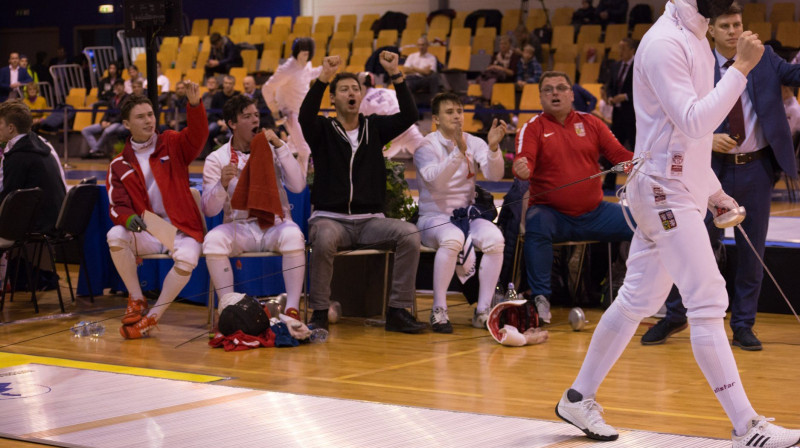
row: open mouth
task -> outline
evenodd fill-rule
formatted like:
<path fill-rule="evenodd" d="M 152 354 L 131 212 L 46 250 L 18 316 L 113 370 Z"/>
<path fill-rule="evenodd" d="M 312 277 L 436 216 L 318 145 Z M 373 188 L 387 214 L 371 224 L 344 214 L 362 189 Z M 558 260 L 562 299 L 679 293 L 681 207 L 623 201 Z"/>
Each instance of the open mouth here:
<path fill-rule="evenodd" d="M 560 99 L 554 99 L 551 101 L 552 105 L 560 105 L 561 101 Z"/>
<path fill-rule="evenodd" d="M 255 135 L 258 133 L 259 129 L 258 127 L 254 127 L 252 130 L 252 134 Z"/>
<path fill-rule="evenodd" d="M 348 99 L 348 103 L 350 106 L 354 106 L 356 103 L 355 99 L 350 99 L 349 101 Z"/>

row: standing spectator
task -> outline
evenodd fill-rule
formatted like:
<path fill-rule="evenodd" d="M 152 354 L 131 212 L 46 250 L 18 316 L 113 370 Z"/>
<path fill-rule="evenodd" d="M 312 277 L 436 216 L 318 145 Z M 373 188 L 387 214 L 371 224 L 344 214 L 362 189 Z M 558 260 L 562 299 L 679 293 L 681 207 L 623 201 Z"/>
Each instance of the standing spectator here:
<path fill-rule="evenodd" d="M 19 53 L 15 52 L 11 52 L 9 56 L 9 65 L 5 67 L 0 68 L 0 103 L 9 98 L 23 98 L 21 88 L 26 84 L 33 81 L 25 69 L 21 68 L 19 64 Z"/>
<path fill-rule="evenodd" d="M 533 46 L 529 44 L 526 44 L 523 49 L 521 57 L 518 62 L 516 74 L 516 79 L 517 85 L 520 89 L 524 87 L 525 84 L 529 83 L 533 84 L 538 83 L 542 73 L 542 69 L 541 65 L 537 60 L 535 56 L 535 50 Z"/>
<path fill-rule="evenodd" d="M 38 84 L 39 80 L 38 75 L 29 64 L 29 60 L 27 56 L 21 53 L 19 63 L 20 68 L 24 69 L 27 73 L 29 77 L 33 80 L 33 82 Z"/>
<path fill-rule="evenodd" d="M 153 329 L 171 303 L 188 282 L 200 256 L 203 233 L 202 217 L 190 190 L 188 166 L 202 150 L 207 134 L 205 111 L 200 103 L 199 87 L 193 83 L 186 85 L 189 102 L 187 128 L 180 132 L 166 131 L 160 134 L 156 133 L 156 120 L 152 104 L 145 96 L 133 96 L 125 102 L 121 113 L 124 126 L 132 133 L 121 154 L 113 160 L 109 166 L 107 183 L 109 187 L 110 215 L 115 226 L 108 231 L 107 238 L 112 260 L 129 293 L 128 304 L 119 332 L 126 339 L 137 339 L 145 336 Z M 150 309 L 142 292 L 138 278 L 136 256 L 141 255 L 167 252 L 167 248 L 151 234 L 141 231 L 148 229 L 142 217 L 145 211 L 153 213 L 168 221 L 178 229 L 174 241 L 174 249 L 170 254 L 175 263 L 164 279 L 157 303 Z"/>
<path fill-rule="evenodd" d="M 205 76 L 207 77 L 216 74 L 227 74 L 232 67 L 240 67 L 244 64 L 239 51 L 236 46 L 230 39 L 215 32 L 210 35 L 209 41 L 211 46 L 211 50 L 205 68 Z"/>
<path fill-rule="evenodd" d="M 619 142 L 623 144 L 628 150 L 634 151 L 636 136 L 636 123 L 633 102 L 633 85 L 634 59 L 637 42 L 630 38 L 624 38 L 619 43 L 620 60 L 611 66 L 609 74 L 609 81 L 605 88 L 609 95 L 608 104 L 613 105 L 613 110 L 611 130 Z M 605 177 L 603 186 L 604 190 L 616 190 L 616 173 L 608 173 Z M 601 162 L 605 168 L 610 168 L 611 164 L 604 158 Z"/>
<path fill-rule="evenodd" d="M 623 24 L 627 22 L 628 4 L 628 0 L 599 0 L 599 2 L 596 11 L 600 24 L 604 27 L 608 24 Z"/>
<path fill-rule="evenodd" d="M 800 133 L 800 103 L 798 103 L 797 97 L 794 93 L 794 89 L 788 86 L 782 86 L 782 94 L 783 102 L 789 125 L 791 134 L 794 137 Z"/>
<path fill-rule="evenodd" d="M 69 64 L 69 57 L 66 53 L 65 49 L 62 45 L 57 48 L 56 56 L 52 58 L 49 62 L 48 66 Z"/>
<path fill-rule="evenodd" d="M 521 56 L 511 47 L 511 42 L 508 36 L 504 35 L 499 38 L 499 51 L 494 54 L 491 63 L 479 76 L 479 82 L 483 98 L 490 100 L 493 86 L 496 82 L 504 82 L 507 80 L 515 79 L 516 71 Z M 504 105 L 506 109 L 512 109 L 516 106 L 512 104 L 510 105 Z"/>
<path fill-rule="evenodd" d="M 108 108 L 104 114 L 101 122 L 86 127 L 80 131 L 89 146 L 89 153 L 84 157 L 88 159 L 93 159 L 106 157 L 104 150 L 109 141 L 125 131 L 125 127 L 122 122 L 121 111 L 123 104 L 128 97 L 124 90 L 124 82 L 118 78 L 114 85 L 115 96 L 108 103 Z M 99 141 L 96 137 L 96 134 L 101 134 Z"/>
<path fill-rule="evenodd" d="M 574 96 L 573 107 L 577 112 L 591 113 L 595 110 L 597 103 L 597 98 L 590 92 L 575 82 L 572 87 Z"/>
<path fill-rule="evenodd" d="M 276 120 L 282 115 L 286 118 L 285 126 L 289 134 L 291 146 L 298 154 L 298 159 L 304 174 L 307 172 L 309 158 L 311 151 L 304 137 L 298 121 L 299 111 L 303 100 L 309 90 L 310 82 L 321 74 L 321 67 L 312 68 L 311 60 L 315 52 L 315 45 L 313 40 L 309 38 L 296 38 L 292 45 L 292 55 L 287 61 L 280 65 L 276 71 L 265 83 L 262 87 L 262 95 L 273 115 Z"/>
<path fill-rule="evenodd" d="M 523 125 L 516 138 L 517 152 L 513 167 L 516 176 L 522 180 L 530 180 L 530 199 L 525 221 L 524 253 L 528 282 L 541 319 L 546 322 L 550 321 L 549 301 L 551 292 L 550 282 L 553 258 L 553 243 L 568 241 L 629 241 L 633 233 L 623 218 L 621 204 L 604 201 L 599 179 L 582 182 L 571 187 L 544 194 L 540 194 L 598 173 L 597 159 L 601 153 L 614 163 L 629 161 L 633 156 L 614 137 L 608 128 L 594 115 L 574 111 L 572 87 L 568 76 L 561 72 L 545 72 L 539 85 L 543 112 Z"/>
<path fill-rule="evenodd" d="M 385 330 L 419 334 L 427 328 L 405 309 L 415 300 L 415 284 L 419 253 L 420 238 L 413 224 L 385 217 L 383 213 L 386 193 L 386 172 L 382 149 L 386 144 L 414 124 L 417 118 L 417 109 L 398 67 L 399 55 L 385 51 L 379 56 L 380 63 L 395 84 L 401 112 L 390 116 L 373 115 L 365 117 L 359 113 L 361 93 L 357 75 L 344 72 L 333 77 L 342 62 L 337 55 L 324 58 L 322 72 L 309 91 L 301 106 L 299 121 L 314 158 L 315 176 L 311 199 L 314 211 L 309 221 L 312 250 L 311 293 L 309 305 L 313 312 L 310 325 L 327 329 L 334 258 L 338 250 L 387 242 L 378 247 L 391 247 L 395 254 Z M 336 110 L 336 118 L 318 116 L 322 98 L 329 81 L 331 100 Z"/>
<path fill-rule="evenodd" d="M 186 112 L 188 104 L 188 98 L 186 95 L 185 81 L 179 81 L 176 85 L 176 89 L 174 93 L 170 94 L 168 106 L 169 110 L 166 114 L 166 118 L 169 128 L 179 131 L 186 127 L 187 121 L 187 116 Z"/>
<path fill-rule="evenodd" d="M 433 332 L 452 333 L 453 329 L 448 316 L 446 299 L 447 289 L 455 272 L 463 283 L 475 273 L 475 255 L 473 246 L 483 252 L 478 274 L 479 282 L 478 302 L 471 322 L 474 328 L 485 328 L 492 300 L 503 263 L 504 240 L 500 229 L 489 220 L 483 218 L 474 205 L 475 197 L 476 174 L 479 170 L 488 181 L 498 181 L 503 177 L 504 167 L 503 155 L 499 148 L 500 141 L 505 137 L 507 123 L 495 119 L 487 137 L 488 143 L 462 130 L 464 120 L 463 105 L 456 94 L 442 93 L 433 98 L 432 105 L 432 116 L 437 129 L 426 137 L 426 143 L 413 155 L 419 181 L 419 219 L 417 226 L 421 233 L 422 244 L 436 249 L 433 277 L 433 304 L 430 320 Z M 462 262 L 461 268 L 456 266 L 460 258 Z"/>
<path fill-rule="evenodd" d="M 418 39 L 417 46 L 419 51 L 410 54 L 406 59 L 404 65 L 404 71 L 408 87 L 412 93 L 427 92 L 432 96 L 439 93 L 439 75 L 437 71 L 438 61 L 434 55 L 428 52 L 429 43 L 426 36 L 423 36 Z"/>

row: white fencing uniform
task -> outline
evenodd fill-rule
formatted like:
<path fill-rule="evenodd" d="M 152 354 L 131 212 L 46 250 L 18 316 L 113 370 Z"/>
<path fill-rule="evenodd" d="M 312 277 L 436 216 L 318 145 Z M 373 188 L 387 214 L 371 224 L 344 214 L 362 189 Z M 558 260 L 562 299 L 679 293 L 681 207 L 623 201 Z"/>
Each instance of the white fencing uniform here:
<path fill-rule="evenodd" d="M 360 107 L 359 112 L 366 116 L 373 114 L 384 115 L 391 115 L 399 113 L 399 104 L 396 97 L 396 93 L 392 89 L 369 87 L 366 91 L 363 97 Z M 414 155 L 415 151 L 424 144 L 424 137 L 420 131 L 418 126 L 415 124 L 384 147 L 384 157 L 389 158 L 393 158 L 402 155 L 410 157 Z"/>

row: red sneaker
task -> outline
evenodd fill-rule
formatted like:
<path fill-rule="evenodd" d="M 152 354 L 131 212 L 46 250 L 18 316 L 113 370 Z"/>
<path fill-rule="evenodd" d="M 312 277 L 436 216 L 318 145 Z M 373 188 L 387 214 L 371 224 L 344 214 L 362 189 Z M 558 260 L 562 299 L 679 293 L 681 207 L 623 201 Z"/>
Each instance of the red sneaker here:
<path fill-rule="evenodd" d="M 129 295 L 128 300 L 128 304 L 126 310 L 126 314 L 122 317 L 121 322 L 125 325 L 132 325 L 140 321 L 147 313 L 149 306 L 146 299 L 133 300 Z"/>
<path fill-rule="evenodd" d="M 299 312 L 296 308 L 288 308 L 284 314 L 297 320 L 301 322 L 302 322 Z"/>
<path fill-rule="evenodd" d="M 157 323 L 156 317 L 144 316 L 136 323 L 132 325 L 123 325 L 120 329 L 120 334 L 126 339 L 139 339 L 144 337 L 152 329 L 156 327 Z"/>

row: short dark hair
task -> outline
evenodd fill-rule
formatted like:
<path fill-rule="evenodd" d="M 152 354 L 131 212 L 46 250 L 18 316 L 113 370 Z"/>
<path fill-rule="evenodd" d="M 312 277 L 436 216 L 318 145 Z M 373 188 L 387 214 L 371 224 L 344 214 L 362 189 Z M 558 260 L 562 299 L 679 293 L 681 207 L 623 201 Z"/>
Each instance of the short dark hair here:
<path fill-rule="evenodd" d="M 357 75 L 353 73 L 349 72 L 342 72 L 336 74 L 330 84 L 330 94 L 334 96 L 338 82 L 344 79 L 354 79 L 359 86 L 360 89 L 360 84 Z"/>
<path fill-rule="evenodd" d="M 717 18 L 724 16 L 733 15 L 742 15 L 743 11 L 742 7 L 737 3 L 733 2 L 725 11 L 711 18 L 709 24 L 714 25 Z"/>
<path fill-rule="evenodd" d="M 211 34 L 209 38 L 209 42 L 211 45 L 215 45 L 222 40 L 222 36 L 217 32 L 215 32 Z"/>
<path fill-rule="evenodd" d="M 30 132 L 32 124 L 32 118 L 30 110 L 21 100 L 11 100 L 1 103 L 0 104 L 0 119 L 3 119 L 6 123 L 14 125 L 18 134 L 25 134 Z"/>
<path fill-rule="evenodd" d="M 625 37 L 620 40 L 620 42 L 624 42 L 628 47 L 634 50 L 638 49 L 638 40 L 629 37 Z"/>
<path fill-rule="evenodd" d="M 449 92 L 444 92 L 436 95 L 433 99 L 431 103 L 432 115 L 439 115 L 440 104 L 443 102 L 451 102 L 463 106 L 463 104 L 460 98 L 457 94 Z"/>
<path fill-rule="evenodd" d="M 138 105 L 142 104 L 146 104 L 152 107 L 152 103 L 146 96 L 142 95 L 130 95 L 126 101 L 124 101 L 121 107 L 121 118 L 124 120 L 129 120 L 130 114 L 133 108 Z"/>
<path fill-rule="evenodd" d="M 255 100 L 241 94 L 234 95 L 224 103 L 222 113 L 223 111 L 223 119 L 226 124 L 231 123 L 236 123 L 238 115 L 242 113 L 244 109 L 255 103 Z"/>
<path fill-rule="evenodd" d="M 125 81 L 120 78 L 116 78 L 114 82 L 113 83 L 112 87 L 114 87 L 118 85 L 123 85 L 124 87 Z"/>
<path fill-rule="evenodd" d="M 128 69 L 132 69 L 131 68 L 137 71 L 138 73 L 139 69 L 137 65 L 133 64 L 129 66 L 128 65 Z"/>
<path fill-rule="evenodd" d="M 315 51 L 315 43 L 313 39 L 308 37 L 298 37 L 293 41 L 292 46 L 292 56 L 296 59 L 301 51 L 309 51 L 309 61 L 313 58 Z"/>
<path fill-rule="evenodd" d="M 542 74 L 539 80 L 539 89 L 541 92 L 543 81 L 548 78 L 552 78 L 561 77 L 565 78 L 568 84 L 572 86 L 571 80 L 567 73 L 558 71 L 546 71 L 542 73 Z"/>

